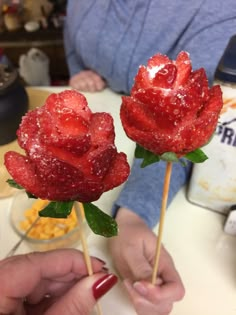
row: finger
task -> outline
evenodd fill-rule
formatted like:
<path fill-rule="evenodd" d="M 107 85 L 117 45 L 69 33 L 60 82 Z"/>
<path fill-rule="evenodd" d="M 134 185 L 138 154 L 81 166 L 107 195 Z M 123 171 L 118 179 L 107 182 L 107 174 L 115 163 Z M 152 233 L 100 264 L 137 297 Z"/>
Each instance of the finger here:
<path fill-rule="evenodd" d="M 72 88 L 77 90 L 80 91 L 86 91 L 87 87 L 87 85 L 85 81 L 84 80 L 80 80 L 75 82 L 70 82 L 70 84 L 69 84 Z"/>
<path fill-rule="evenodd" d="M 99 91 L 105 88 L 106 84 L 105 80 L 99 75 L 96 73 L 94 72 L 90 74 L 90 78 L 93 82 L 94 87 L 96 91 Z"/>
<path fill-rule="evenodd" d="M 159 302 L 165 301 L 174 302 L 178 300 L 178 284 L 163 284 L 159 286 L 157 285 L 152 285 L 152 284 L 145 281 L 138 281 L 134 283 L 133 282 L 133 287 L 137 293 L 138 293 L 150 301 L 151 303 L 156 304 L 161 303 Z"/>
<path fill-rule="evenodd" d="M 95 83 L 94 83 L 96 75 L 95 74 L 95 73 L 89 70 L 84 70 L 70 78 L 69 84 L 71 87 L 80 91 L 89 92 L 93 92 L 95 89 Z"/>
<path fill-rule="evenodd" d="M 170 313 L 173 307 L 173 302 L 166 300 L 158 299 L 154 301 L 149 300 L 147 291 L 144 288 L 137 290 L 137 287 L 128 280 L 124 280 L 124 285 L 133 304 L 136 310 L 137 314 L 154 315 L 152 314 L 159 315 L 166 315 Z"/>
<path fill-rule="evenodd" d="M 59 314 L 68 315 L 89 315 L 94 307 L 97 300 L 110 290 L 117 282 L 117 277 L 112 274 L 95 274 L 89 277 L 86 277 L 81 280 L 64 296 L 55 303 L 46 311 L 45 315 L 55 315 Z"/>
<path fill-rule="evenodd" d="M 95 79 L 94 81 L 94 78 L 87 78 L 86 81 L 86 91 L 89 92 L 93 92 L 97 91 Z"/>
<path fill-rule="evenodd" d="M 185 290 L 182 282 L 180 278 L 178 280 L 174 280 L 174 277 L 171 281 L 167 282 L 164 280 L 162 285 L 160 286 L 161 290 L 161 297 L 164 299 L 169 299 L 175 301 L 177 301 L 182 300 L 185 294 Z M 155 292 L 154 290 L 153 292 Z"/>
<path fill-rule="evenodd" d="M 39 285 L 35 288 L 33 292 L 27 296 L 27 302 L 31 304 L 36 304 L 43 300 L 46 296 L 53 297 L 53 298 L 62 296 L 63 295 L 74 285 L 79 281 L 75 279 L 68 282 L 55 281 L 47 280 L 42 280 Z"/>
<path fill-rule="evenodd" d="M 23 298 L 31 293 L 43 279 L 54 279 L 66 277 L 69 274 L 73 274 L 78 278 L 87 275 L 87 268 L 84 260 L 83 255 L 80 251 L 73 249 L 64 249 L 60 250 L 50 251 L 46 253 L 33 253 L 26 255 L 22 255 L 11 257 L 0 264 L 0 275 L 1 281 L 0 292 L 0 296 L 7 296 L 13 298 Z M 95 273 L 102 269 L 104 262 L 92 258 L 92 266 Z M 15 281 L 9 281 L 9 274 L 11 278 Z"/>
<path fill-rule="evenodd" d="M 87 85 L 86 82 L 86 76 L 84 79 L 84 75 L 80 74 L 78 75 L 76 75 L 69 80 L 69 86 L 70 86 L 74 89 L 81 91 L 84 91 L 85 90 Z"/>
<path fill-rule="evenodd" d="M 132 275 L 132 279 L 135 280 L 146 279 L 150 279 L 151 277 L 152 271 L 152 267 L 145 256 L 144 257 L 143 251 L 137 250 L 133 256 L 129 249 L 129 251 L 126 253 L 125 254 L 125 260 L 129 268 L 130 272 Z M 132 250 L 136 250 L 134 247 Z"/>
<path fill-rule="evenodd" d="M 106 83 L 103 79 L 99 78 L 100 79 L 95 80 L 94 84 L 95 84 L 96 91 L 100 91 L 104 89 L 106 87 Z"/>
<path fill-rule="evenodd" d="M 87 79 L 91 80 L 90 81 L 90 90 L 94 92 L 96 91 L 100 91 L 105 88 L 106 84 L 104 80 L 100 75 L 95 72 L 90 70 L 90 71 L 87 72 Z"/>
<path fill-rule="evenodd" d="M 0 313 L 1 315 L 6 314 L 12 314 L 16 312 L 20 307 L 20 306 L 22 303 L 23 302 L 18 299 L 13 299 L 6 296 L 1 296 L 0 294 Z"/>
<path fill-rule="evenodd" d="M 79 82 L 75 82 L 77 83 L 73 86 L 76 90 L 86 92 L 95 92 L 95 88 L 94 83 L 89 79 L 87 78 L 82 81 L 82 80 Z"/>
<path fill-rule="evenodd" d="M 159 275 L 163 281 L 164 284 L 163 289 L 163 294 L 165 294 L 168 296 L 169 293 L 172 292 L 174 296 L 175 300 L 179 300 L 183 298 L 185 291 L 183 283 L 180 276 L 175 267 L 173 260 L 167 251 L 166 251 L 163 246 L 162 251 L 162 259 L 160 263 L 160 271 Z"/>

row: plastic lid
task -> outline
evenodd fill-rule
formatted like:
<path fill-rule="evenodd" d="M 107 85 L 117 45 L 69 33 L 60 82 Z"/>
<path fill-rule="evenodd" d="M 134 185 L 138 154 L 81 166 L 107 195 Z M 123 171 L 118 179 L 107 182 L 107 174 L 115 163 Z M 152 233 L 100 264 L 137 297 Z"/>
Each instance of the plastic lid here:
<path fill-rule="evenodd" d="M 216 70 L 215 75 L 215 79 L 217 79 L 221 81 L 236 83 L 236 35 L 234 35 L 230 40 L 225 50 Z"/>

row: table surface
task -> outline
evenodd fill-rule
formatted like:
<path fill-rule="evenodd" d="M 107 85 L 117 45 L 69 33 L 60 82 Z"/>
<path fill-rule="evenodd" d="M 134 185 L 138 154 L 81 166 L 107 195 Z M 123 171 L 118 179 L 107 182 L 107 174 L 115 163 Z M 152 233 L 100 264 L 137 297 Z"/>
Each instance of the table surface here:
<path fill-rule="evenodd" d="M 186 198 L 185 187 L 175 197 L 167 211 L 163 239 L 164 244 L 172 256 L 184 282 L 186 294 L 183 300 L 175 304 L 171 315 L 236 315 L 236 237 L 225 234 L 223 228 L 225 217 L 221 214 L 199 207 L 188 202 Z M 135 145 L 125 135 L 119 119 L 119 108 L 121 101 L 120 96 L 107 89 L 98 93 L 84 93 L 92 110 L 97 111 L 106 111 L 111 113 L 114 119 L 116 135 L 116 144 L 119 151 L 127 152 L 129 162 L 132 163 L 132 153 Z M 118 285 L 102 298 L 100 303 L 103 310 L 103 315 L 131 315 L 136 314 L 123 289 L 121 280 Z M 9 225 L 9 213 L 12 197 L 0 198 L 0 259 L 2 259 L 16 242 L 18 238 Z M 106 247 L 106 239 L 90 233 L 88 237 L 88 243 L 90 254 L 95 255 L 106 261 L 110 270 L 114 271 L 113 265 Z M 104 211 L 109 212 L 112 205 L 122 186 L 104 194 L 96 203 Z M 16 253 L 24 253 L 31 250 L 23 243 Z M 43 90 L 54 92 L 64 90 L 64 87 L 56 88 L 51 87 Z"/>

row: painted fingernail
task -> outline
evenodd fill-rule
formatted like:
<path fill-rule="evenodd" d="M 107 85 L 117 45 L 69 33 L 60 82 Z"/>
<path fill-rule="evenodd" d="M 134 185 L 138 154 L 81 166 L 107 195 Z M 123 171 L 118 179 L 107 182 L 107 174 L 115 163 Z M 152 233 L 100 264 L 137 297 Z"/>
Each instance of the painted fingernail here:
<path fill-rule="evenodd" d="M 117 283 L 118 279 L 114 274 L 108 274 L 106 275 L 98 280 L 99 281 L 95 282 L 92 288 L 94 297 L 97 300 L 106 293 Z"/>
<path fill-rule="evenodd" d="M 148 291 L 148 290 L 143 284 L 139 282 L 135 282 L 133 285 L 133 287 L 140 295 L 145 296 L 147 295 Z"/>

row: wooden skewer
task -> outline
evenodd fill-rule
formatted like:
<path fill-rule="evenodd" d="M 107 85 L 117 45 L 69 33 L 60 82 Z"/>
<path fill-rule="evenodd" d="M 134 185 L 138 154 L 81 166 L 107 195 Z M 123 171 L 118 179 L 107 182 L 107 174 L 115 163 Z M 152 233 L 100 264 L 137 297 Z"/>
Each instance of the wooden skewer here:
<path fill-rule="evenodd" d="M 89 276 L 93 275 L 92 263 L 91 262 L 91 257 L 90 257 L 87 243 L 83 227 L 82 223 L 83 221 L 84 213 L 84 209 L 83 204 L 79 202 L 80 203 L 75 202 L 75 207 L 77 208 L 78 222 L 80 237 L 82 245 L 84 257 L 88 272 Z M 99 303 L 97 303 L 96 306 L 98 315 L 102 315 L 102 311 Z"/>
<path fill-rule="evenodd" d="M 167 162 L 165 175 L 163 188 L 162 201 L 160 216 L 160 220 L 158 230 L 158 234 L 156 248 L 154 264 L 152 276 L 152 284 L 155 285 L 157 276 L 159 263 L 161 247 L 163 231 L 165 217 L 167 201 L 168 197 L 170 180 L 171 176 L 172 168 L 172 162 Z"/>

